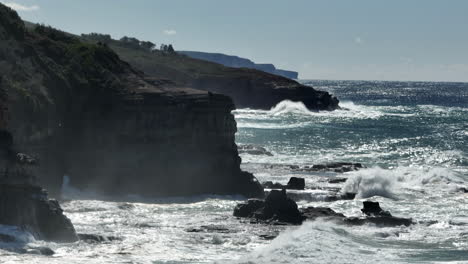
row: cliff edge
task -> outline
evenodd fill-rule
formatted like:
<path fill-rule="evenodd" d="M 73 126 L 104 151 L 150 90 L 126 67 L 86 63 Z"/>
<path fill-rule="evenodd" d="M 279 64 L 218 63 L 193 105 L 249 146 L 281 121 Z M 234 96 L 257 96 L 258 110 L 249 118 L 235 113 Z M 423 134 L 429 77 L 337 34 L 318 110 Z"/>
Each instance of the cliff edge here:
<path fill-rule="evenodd" d="M 104 43 L 85 43 L 70 34 L 42 25 L 26 28 L 17 15 L 5 6 L 0 5 L 0 56 L 2 60 L 0 71 L 4 74 L 0 81 L 6 92 L 10 120 L 8 128 L 14 136 L 16 145 L 26 152 L 39 158 L 41 164 L 35 171 L 41 183 L 55 195 L 59 195 L 63 177 L 67 175 L 74 187 L 122 197 L 129 193 L 147 196 L 191 195 L 198 194 L 242 194 L 248 196 L 262 196 L 263 190 L 252 174 L 240 171 L 240 160 L 234 140 L 237 125 L 231 112 L 234 108 L 232 100 L 227 96 L 182 87 L 164 78 L 147 77 L 122 60 Z"/>
<path fill-rule="evenodd" d="M 232 98 L 237 108 L 270 109 L 283 100 L 300 101 L 312 111 L 331 110 L 339 108 L 339 100 L 327 92 L 316 90 L 310 86 L 306 86 L 287 78 L 254 69 L 226 67 L 217 63 L 197 59 L 173 52 L 169 52 L 147 48 L 138 44 L 136 39 L 132 42 L 113 40 L 109 35 L 93 34 L 82 35 L 82 39 L 86 40 L 92 43 L 104 43 L 114 50 L 122 59 L 128 62 L 137 69 L 142 71 L 151 76 L 158 78 L 169 78 L 180 85 L 226 95 Z"/>

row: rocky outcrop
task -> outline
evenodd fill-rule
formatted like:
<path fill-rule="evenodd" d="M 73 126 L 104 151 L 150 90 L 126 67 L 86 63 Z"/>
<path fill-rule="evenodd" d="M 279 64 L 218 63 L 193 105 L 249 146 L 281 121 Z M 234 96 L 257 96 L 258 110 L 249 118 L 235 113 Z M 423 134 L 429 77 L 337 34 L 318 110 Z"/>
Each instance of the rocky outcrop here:
<path fill-rule="evenodd" d="M 297 225 L 306 220 L 314 220 L 318 218 L 323 218 L 343 224 L 356 225 L 373 224 L 379 226 L 409 226 L 414 222 L 408 218 L 393 217 L 389 212 L 382 210 L 377 202 L 365 201 L 363 211 L 368 217 L 348 217 L 329 208 L 323 207 L 315 207 L 299 208 L 295 202 L 287 196 L 285 189 L 279 191 L 274 189 L 269 193 L 265 200 L 255 199 L 249 199 L 247 202 L 238 204 L 234 210 L 233 215 L 237 217 L 248 218 L 254 223 L 259 223 L 280 225 L 289 224 Z"/>
<path fill-rule="evenodd" d="M 224 65 L 224 66 L 236 68 L 247 68 L 260 70 L 269 73 L 285 77 L 291 79 L 298 79 L 298 72 L 291 71 L 278 69 L 272 64 L 259 64 L 255 63 L 248 59 L 237 57 L 239 56 L 232 56 L 224 54 L 216 53 L 212 53 L 192 51 L 178 51 L 179 55 L 180 54 L 186 55 L 192 58 L 208 61 Z"/>
<path fill-rule="evenodd" d="M 83 189 L 92 189 L 99 192 L 122 197 L 127 194 L 138 194 L 146 196 L 187 195 L 202 194 L 243 194 L 247 196 L 263 196 L 263 190 L 252 174 L 240 170 L 240 159 L 234 140 L 237 125 L 231 112 L 234 108 L 232 100 L 227 96 L 181 87 L 168 80 L 147 77 L 132 68 L 104 43 L 92 44 L 84 43 L 74 36 L 49 27 L 42 26 L 26 29 L 17 14 L 0 4 L 0 57 L 4 59 L 0 65 L 2 76 L 2 85 L 8 92 L 7 104 L 12 118 L 9 127 L 14 136 L 18 147 L 27 153 L 40 158 L 42 164 L 35 171 L 43 185 L 55 195 L 59 193 L 64 175 L 69 176 L 71 185 Z"/>
<path fill-rule="evenodd" d="M 191 58 L 187 56 L 175 53 L 169 53 L 157 50 L 149 50 L 139 47 L 132 47 L 123 42 L 111 39 L 100 34 L 82 35 L 83 39 L 92 42 L 104 42 L 115 51 L 122 58 L 136 68 L 151 76 L 158 78 L 169 78 L 180 85 L 226 95 L 232 98 L 237 108 L 270 109 L 283 100 L 303 102 L 305 106 L 314 111 L 325 110 L 333 110 L 339 108 L 338 99 L 327 92 L 316 90 L 312 87 L 303 85 L 291 79 L 254 69 L 228 67 L 212 62 Z"/>
<path fill-rule="evenodd" d="M 6 130 L 0 130 L 0 224 L 7 225 L 17 226 L 33 234 L 37 239 L 60 242 L 72 242 L 78 240 L 73 226 L 69 219 L 65 216 L 57 201 L 48 199 L 47 192 L 37 185 L 36 179 L 31 172 L 31 166 L 35 165 L 35 160 L 24 154 L 17 154 L 12 148 L 12 137 Z"/>

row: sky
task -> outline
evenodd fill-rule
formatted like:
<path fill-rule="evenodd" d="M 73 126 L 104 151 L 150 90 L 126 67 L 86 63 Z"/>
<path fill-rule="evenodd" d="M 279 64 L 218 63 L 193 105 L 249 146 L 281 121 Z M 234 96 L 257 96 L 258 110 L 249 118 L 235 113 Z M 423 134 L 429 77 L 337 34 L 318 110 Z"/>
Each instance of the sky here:
<path fill-rule="evenodd" d="M 76 34 L 96 32 L 109 34 L 114 38 L 130 36 L 160 44 L 172 44 L 176 50 L 190 50 L 223 53 L 248 58 L 258 63 L 273 63 L 279 68 L 298 71 L 300 79 L 369 80 L 460 81 L 468 82 L 468 1 L 464 0 L 272 0 L 60 0 L 0 0 L 17 11 L 23 19 L 33 22 L 46 24 Z"/>

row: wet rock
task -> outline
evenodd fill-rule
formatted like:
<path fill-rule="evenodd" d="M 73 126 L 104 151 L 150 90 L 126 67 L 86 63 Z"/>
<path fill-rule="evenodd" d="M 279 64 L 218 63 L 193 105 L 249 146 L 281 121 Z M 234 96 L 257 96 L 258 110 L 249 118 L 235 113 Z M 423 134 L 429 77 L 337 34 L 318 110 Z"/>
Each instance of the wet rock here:
<path fill-rule="evenodd" d="M 199 228 L 191 228 L 185 229 L 186 232 L 195 233 L 199 233 L 203 232 L 208 233 L 225 233 L 223 234 L 230 233 L 236 233 L 237 231 L 238 230 L 234 230 L 226 226 L 220 225 L 204 225 L 206 226 L 202 226 Z"/>
<path fill-rule="evenodd" d="M 296 203 L 286 195 L 286 191 L 284 190 L 272 190 L 268 195 L 264 201 L 260 200 L 250 200 L 246 203 L 237 205 L 234 211 L 234 216 L 243 217 L 249 217 L 261 222 L 265 222 L 273 224 L 283 223 L 294 224 L 301 224 L 303 219 L 302 215 L 299 211 Z"/>
<path fill-rule="evenodd" d="M 347 178 L 340 178 L 336 177 L 336 178 L 329 179 L 328 182 L 329 183 L 335 184 L 340 183 L 346 182 Z"/>
<path fill-rule="evenodd" d="M 336 163 L 321 164 L 317 164 L 312 166 L 305 166 L 295 170 L 300 171 L 306 171 L 310 172 L 317 171 L 328 171 L 332 172 L 341 173 L 358 170 L 365 167 L 360 163 L 336 162 Z"/>
<path fill-rule="evenodd" d="M 264 188 L 273 189 L 283 189 L 300 190 L 304 190 L 305 186 L 305 179 L 303 178 L 295 177 L 291 177 L 286 185 L 284 185 L 280 183 L 274 183 L 271 181 L 264 182 L 263 184 L 262 184 Z"/>
<path fill-rule="evenodd" d="M 55 254 L 55 252 L 51 249 L 47 247 L 31 247 L 27 249 L 26 250 L 24 253 L 31 254 L 47 256 L 51 256 Z"/>
<path fill-rule="evenodd" d="M 305 220 L 315 220 L 318 218 L 324 218 L 344 224 L 351 225 L 356 225 L 373 224 L 379 226 L 393 227 L 394 226 L 408 226 L 414 223 L 411 218 L 406 218 L 394 217 L 388 212 L 381 209 L 378 203 L 370 202 L 365 202 L 363 210 L 367 216 L 363 218 L 353 217 L 347 217 L 341 213 L 338 213 L 331 209 L 326 207 L 310 207 L 299 209 L 294 201 L 287 197 L 285 190 L 279 191 L 273 189 L 264 201 L 260 200 L 253 201 L 237 205 L 233 215 L 240 217 L 246 217 L 251 219 L 250 223 L 262 223 L 275 225 L 300 224 Z"/>
<path fill-rule="evenodd" d="M 123 240 L 121 238 L 113 236 L 107 236 L 92 234 L 78 234 L 78 238 L 82 241 L 89 243 L 112 242 L 111 241 L 119 240 Z"/>
<path fill-rule="evenodd" d="M 363 204 L 363 209 L 361 209 L 362 212 L 368 216 L 382 216 L 391 217 L 391 215 L 388 211 L 384 211 L 380 206 L 378 202 L 366 201 L 364 201 Z"/>
<path fill-rule="evenodd" d="M 242 153 L 253 155 L 261 155 L 272 156 L 274 155 L 263 147 L 255 145 L 252 145 L 244 144 L 242 145 L 238 145 L 238 150 L 239 154 L 244 154 Z"/>
<path fill-rule="evenodd" d="M 292 176 L 286 186 L 287 189 L 302 190 L 304 190 L 305 186 L 305 179 L 303 178 L 293 177 Z"/>
<path fill-rule="evenodd" d="M 271 181 L 267 181 L 262 184 L 264 188 L 273 189 L 285 189 L 286 187 L 285 185 L 278 183 L 274 183 Z"/>
<path fill-rule="evenodd" d="M 258 199 L 250 199 L 245 203 L 239 204 L 235 207 L 234 212 L 234 216 L 239 217 L 252 217 L 255 212 L 261 208 L 265 207 L 265 201 Z"/>
<path fill-rule="evenodd" d="M 308 220 L 314 220 L 320 217 L 331 218 L 340 219 L 344 219 L 345 217 L 342 213 L 337 213 L 331 209 L 326 207 L 306 207 L 308 208 L 301 209 L 301 212 L 304 217 Z"/>

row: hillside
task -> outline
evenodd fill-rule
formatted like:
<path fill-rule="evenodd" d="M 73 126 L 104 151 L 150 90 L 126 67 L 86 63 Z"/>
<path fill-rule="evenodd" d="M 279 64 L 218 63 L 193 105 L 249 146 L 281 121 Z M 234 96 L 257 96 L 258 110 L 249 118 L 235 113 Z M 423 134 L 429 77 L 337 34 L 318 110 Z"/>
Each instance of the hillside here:
<path fill-rule="evenodd" d="M 173 52 L 166 52 L 158 50 L 150 50 L 132 42 L 130 43 L 111 39 L 109 35 L 96 34 L 81 35 L 86 41 L 104 43 L 116 52 L 123 60 L 128 62 L 137 69 L 157 78 L 169 78 L 180 85 L 202 90 L 224 94 L 230 96 L 238 108 L 246 108 L 269 109 L 284 100 L 301 101 L 311 110 L 333 110 L 338 108 L 338 99 L 327 92 L 319 91 L 290 79 L 253 69 L 227 67 L 219 64 L 193 58 Z"/>

